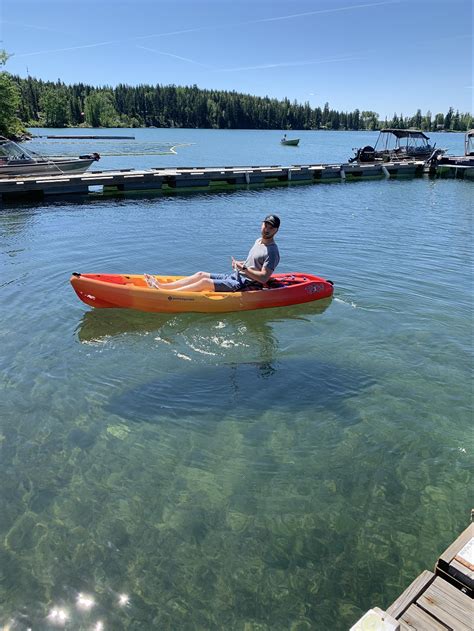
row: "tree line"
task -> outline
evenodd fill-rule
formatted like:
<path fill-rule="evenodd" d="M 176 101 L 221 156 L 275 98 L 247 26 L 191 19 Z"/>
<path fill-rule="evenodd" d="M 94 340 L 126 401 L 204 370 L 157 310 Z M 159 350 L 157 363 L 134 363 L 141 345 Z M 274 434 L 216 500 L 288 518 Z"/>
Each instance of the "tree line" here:
<path fill-rule="evenodd" d="M 446 114 L 438 113 L 433 116 L 430 111 L 423 115 L 419 109 L 414 116 L 394 115 L 391 120 L 381 120 L 376 112 L 355 110 L 350 112 L 331 109 L 327 103 L 322 107 L 311 107 L 309 103 L 301 104 L 295 101 L 253 96 L 232 91 L 206 90 L 193 86 L 182 87 L 173 85 L 146 85 L 130 86 L 121 84 L 116 87 L 93 87 L 82 83 L 67 85 L 61 81 L 51 82 L 29 77 L 25 79 L 2 71 L 0 75 L 0 134 L 10 136 L 27 127 L 168 127 L 234 129 L 290 129 L 375 130 L 385 127 L 407 128 L 414 127 L 428 131 L 450 130 L 455 131 L 466 131 L 474 126 L 472 115 L 450 109 Z M 8 56 L 0 51 L 0 66 L 5 63 Z"/>

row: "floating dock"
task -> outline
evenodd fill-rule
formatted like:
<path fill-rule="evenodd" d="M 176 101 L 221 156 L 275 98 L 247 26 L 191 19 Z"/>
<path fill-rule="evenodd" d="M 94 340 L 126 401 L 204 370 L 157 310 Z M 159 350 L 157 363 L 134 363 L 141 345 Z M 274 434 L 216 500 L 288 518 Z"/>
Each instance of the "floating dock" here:
<path fill-rule="evenodd" d="M 136 136 L 122 135 L 59 135 L 36 135 L 32 137 L 35 138 L 60 139 L 62 140 L 67 139 L 73 139 L 86 140 L 95 139 L 104 140 L 102 139 L 111 140 L 121 140 L 125 139 L 130 140 L 134 140 Z"/>
<path fill-rule="evenodd" d="M 435 170 L 424 161 L 413 161 L 395 162 L 293 165 L 203 167 L 153 168 L 141 170 L 129 169 L 94 171 L 71 175 L 65 174 L 24 177 L 5 177 L 0 179 L 0 202 L 23 197 L 38 198 L 61 195 L 116 194 L 145 191 L 167 194 L 172 194 L 197 191 L 206 192 L 258 187 L 324 183 L 349 182 L 395 178 L 411 178 L 426 175 L 445 177 L 461 177 L 465 179 L 474 177 L 474 169 L 466 165 L 441 165 Z"/>
<path fill-rule="evenodd" d="M 0 199 L 7 200 L 22 197 L 41 197 L 58 195 L 98 193 L 97 186 L 105 193 L 118 193 L 138 191 L 152 191 L 164 193 L 176 193 L 192 191 L 208 191 L 228 189 L 300 184 L 344 182 L 389 178 L 412 177 L 423 174 L 424 163 L 420 161 L 374 164 L 325 164 L 281 166 L 277 165 L 263 166 L 192 167 L 168 168 L 154 168 L 143 170 L 127 169 L 117 170 L 91 171 L 81 174 L 70 175 L 66 174 L 24 177 L 7 177 L 0 179 Z"/>
<path fill-rule="evenodd" d="M 472 524 L 450 545 L 437 561 L 433 572 L 426 570 L 412 582 L 406 590 L 384 611 L 378 608 L 371 609 L 352 627 L 350 631 L 362 631 L 366 629 L 377 631 L 473 631 L 474 624 L 474 524 Z"/>

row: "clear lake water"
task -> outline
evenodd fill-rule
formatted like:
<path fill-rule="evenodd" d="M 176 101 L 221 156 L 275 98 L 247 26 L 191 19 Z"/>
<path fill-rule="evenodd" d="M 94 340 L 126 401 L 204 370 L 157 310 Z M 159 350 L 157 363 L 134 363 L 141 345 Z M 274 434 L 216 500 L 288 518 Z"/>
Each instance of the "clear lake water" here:
<path fill-rule="evenodd" d="M 13 631 L 64 629 L 144 630 L 335 631 L 348 629 L 369 607 L 387 607 L 423 569 L 432 569 L 439 555 L 467 525 L 472 501 L 472 418 L 473 284 L 472 181 L 416 179 L 296 186 L 170 196 L 139 195 L 16 203 L 0 206 L 0 371 L 0 625 Z M 68 282 L 71 271 L 186 274 L 199 270 L 229 271 L 231 255 L 242 259 L 258 235 L 261 219 L 270 212 L 280 215 L 280 272 L 311 272 L 335 281 L 334 299 L 320 303 L 243 313 L 163 315 L 117 310 L 93 310 L 79 301 Z M 32 141 L 29 146 L 50 154 L 100 152 L 104 157 L 93 169 L 322 163 L 346 161 L 356 147 L 374 143 L 375 133 L 325 132 L 286 132 L 301 139 L 299 148 L 279 146 L 282 132 L 154 129 L 136 130 L 32 130 L 36 133 L 135 134 L 135 141 Z M 463 154 L 463 134 L 429 134 L 453 154 Z"/>

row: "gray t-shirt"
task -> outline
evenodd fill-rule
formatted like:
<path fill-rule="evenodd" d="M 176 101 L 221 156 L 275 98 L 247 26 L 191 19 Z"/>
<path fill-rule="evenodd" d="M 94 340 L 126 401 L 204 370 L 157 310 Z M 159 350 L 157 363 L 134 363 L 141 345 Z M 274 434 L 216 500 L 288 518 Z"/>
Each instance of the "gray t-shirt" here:
<path fill-rule="evenodd" d="M 264 267 L 270 270 L 274 271 L 280 261 L 280 257 L 278 247 L 275 242 L 268 245 L 263 244 L 260 238 L 258 238 L 249 252 L 244 265 L 249 268 L 253 268 L 259 271 Z"/>

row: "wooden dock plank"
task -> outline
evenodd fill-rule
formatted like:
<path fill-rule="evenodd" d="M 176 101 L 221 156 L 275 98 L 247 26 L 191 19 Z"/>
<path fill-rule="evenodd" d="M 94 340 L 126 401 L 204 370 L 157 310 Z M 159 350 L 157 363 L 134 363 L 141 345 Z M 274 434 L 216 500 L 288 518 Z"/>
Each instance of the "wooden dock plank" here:
<path fill-rule="evenodd" d="M 472 597 L 474 596 L 474 566 L 472 562 L 472 553 L 474 546 L 474 522 L 449 546 L 441 556 L 438 561 L 435 568 L 435 573 L 466 593 Z"/>
<path fill-rule="evenodd" d="M 434 618 L 420 607 L 415 604 L 412 604 L 399 620 L 403 622 L 410 631 L 452 631 L 452 628 L 445 625 Z"/>
<path fill-rule="evenodd" d="M 397 619 L 401 616 L 416 599 L 419 595 L 428 585 L 434 581 L 435 577 L 434 573 L 428 570 L 426 570 L 417 577 L 387 610 L 390 615 Z"/>
<path fill-rule="evenodd" d="M 474 523 L 473 521 L 461 534 L 443 553 L 439 558 L 438 565 L 442 565 L 444 562 L 448 565 L 456 555 L 474 536 Z"/>
<path fill-rule="evenodd" d="M 472 631 L 474 617 L 473 600 L 456 588 L 439 577 L 436 577 L 434 581 L 423 592 L 417 600 L 417 605 L 436 618 L 449 628 L 459 631 Z"/>
<path fill-rule="evenodd" d="M 416 630 L 417 631 L 447 631 L 449 628 L 432 617 L 422 609 L 415 604 L 412 604 L 402 616 L 400 619 L 410 631 Z"/>

